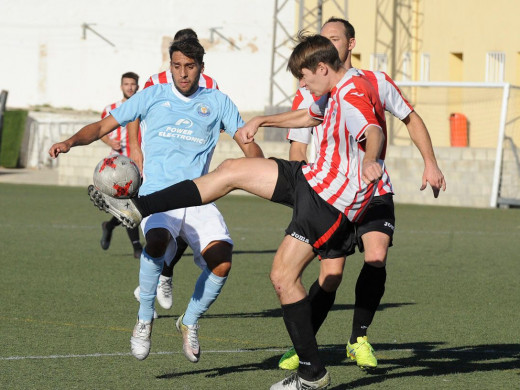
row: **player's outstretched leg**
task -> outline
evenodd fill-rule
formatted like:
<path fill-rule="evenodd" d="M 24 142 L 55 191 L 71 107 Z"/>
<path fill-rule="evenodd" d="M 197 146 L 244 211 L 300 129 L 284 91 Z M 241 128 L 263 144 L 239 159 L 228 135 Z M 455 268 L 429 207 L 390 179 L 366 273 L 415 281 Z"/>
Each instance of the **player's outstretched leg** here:
<path fill-rule="evenodd" d="M 99 209 L 111 214 L 117 218 L 126 228 L 134 228 L 138 226 L 142 219 L 142 215 L 131 199 L 123 199 L 113 198 L 96 189 L 92 184 L 88 188 L 88 193 L 91 200 Z"/>

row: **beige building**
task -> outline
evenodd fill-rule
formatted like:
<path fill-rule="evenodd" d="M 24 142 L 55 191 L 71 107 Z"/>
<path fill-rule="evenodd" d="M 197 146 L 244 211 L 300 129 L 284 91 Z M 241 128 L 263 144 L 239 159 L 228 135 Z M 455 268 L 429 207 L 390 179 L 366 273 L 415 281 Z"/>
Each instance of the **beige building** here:
<path fill-rule="evenodd" d="M 463 83 L 458 86 L 401 87 L 405 95 L 428 124 L 435 146 L 465 145 L 479 147 L 496 147 L 504 88 L 500 83 L 520 85 L 520 38 L 516 25 L 520 2 L 513 0 L 498 0 L 491 3 L 486 0 L 356 0 L 340 1 L 324 0 L 323 4 L 322 17 L 323 22 L 331 16 L 346 16 L 355 27 L 357 44 L 353 52 L 353 65 L 360 68 L 385 71 L 397 82 L 402 85 L 412 82 Z M 390 120 L 391 143 L 399 145 L 407 142 L 406 130 L 395 121 Z M 517 116 L 519 110 L 511 111 L 520 106 L 520 89 L 510 88 L 508 122 Z M 518 132 L 511 123 L 508 130 L 515 140 L 520 141 Z M 319 1 L 305 1 L 307 10 L 311 10 L 316 7 Z M 465 139 L 451 139 L 459 135 L 465 125 L 466 129 Z"/>

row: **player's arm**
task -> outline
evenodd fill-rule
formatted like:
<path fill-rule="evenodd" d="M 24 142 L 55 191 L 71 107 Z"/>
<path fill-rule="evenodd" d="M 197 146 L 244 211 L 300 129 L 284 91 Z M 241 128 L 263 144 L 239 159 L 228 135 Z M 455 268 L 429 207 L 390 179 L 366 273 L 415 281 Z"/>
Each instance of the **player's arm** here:
<path fill-rule="evenodd" d="M 385 137 L 382 130 L 379 126 L 370 125 L 364 130 L 365 154 L 363 159 L 362 174 L 362 180 L 367 184 L 376 182 L 381 178 L 383 173 L 382 168 L 378 161 L 385 141 Z"/>
<path fill-rule="evenodd" d="M 72 147 L 77 146 L 87 145 L 101 138 L 121 125 L 114 119 L 112 115 L 110 115 L 100 121 L 89 124 L 84 127 L 72 136 L 66 140 L 52 145 L 49 150 L 49 154 L 52 158 L 56 158 L 61 153 L 67 153 Z"/>
<path fill-rule="evenodd" d="M 437 198 L 441 189 L 445 191 L 446 187 L 446 183 L 442 172 L 438 166 L 435 156 L 430 136 L 426 127 L 421 117 L 413 110 L 403 121 L 407 128 L 411 139 L 421 153 L 425 166 L 422 179 L 422 184 L 420 190 L 424 190 L 429 182 L 435 198 Z"/>
<path fill-rule="evenodd" d="M 128 139 L 130 150 L 130 157 L 137 165 L 140 171 L 142 172 L 143 166 L 143 156 L 141 148 L 139 144 L 139 130 L 140 120 L 136 119 L 135 121 L 128 123 L 126 127 L 128 134 Z"/>
<path fill-rule="evenodd" d="M 237 135 L 241 138 L 242 142 L 247 143 L 254 141 L 254 136 L 260 127 L 294 128 L 311 127 L 317 126 L 321 121 L 310 116 L 308 109 L 300 109 L 302 110 L 290 111 L 274 115 L 260 116 L 254 117 L 246 123 L 243 127 L 238 130 Z"/>
<path fill-rule="evenodd" d="M 307 144 L 302 142 L 295 141 L 291 141 L 290 145 L 289 156 L 289 160 L 294 161 L 307 161 Z"/>
<path fill-rule="evenodd" d="M 263 152 L 260 147 L 257 143 L 253 141 L 249 143 L 245 143 L 241 141 L 241 139 L 237 136 L 236 132 L 233 138 L 240 148 L 246 157 L 250 158 L 251 157 L 258 157 L 263 158 L 264 156 Z"/>

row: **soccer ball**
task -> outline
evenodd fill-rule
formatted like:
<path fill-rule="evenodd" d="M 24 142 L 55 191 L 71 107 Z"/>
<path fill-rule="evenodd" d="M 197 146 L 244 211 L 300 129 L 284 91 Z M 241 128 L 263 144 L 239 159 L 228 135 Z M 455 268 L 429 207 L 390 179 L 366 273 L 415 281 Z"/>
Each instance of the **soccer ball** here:
<path fill-rule="evenodd" d="M 127 157 L 122 155 L 116 155 L 102 159 L 97 165 L 94 171 L 93 179 L 94 185 L 98 190 L 105 194 L 115 198 L 130 198 L 136 196 L 141 184 L 141 176 L 138 168 L 134 161 Z"/>

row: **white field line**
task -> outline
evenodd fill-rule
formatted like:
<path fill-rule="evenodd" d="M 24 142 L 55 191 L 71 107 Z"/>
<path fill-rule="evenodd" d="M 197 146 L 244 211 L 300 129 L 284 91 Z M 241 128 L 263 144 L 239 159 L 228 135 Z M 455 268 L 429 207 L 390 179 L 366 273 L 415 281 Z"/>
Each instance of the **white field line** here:
<path fill-rule="evenodd" d="M 511 358 L 515 357 L 520 351 L 477 350 L 479 351 L 452 349 L 433 350 L 429 349 L 403 349 L 397 348 L 395 349 L 389 349 L 381 350 L 380 354 L 396 352 L 405 352 L 412 353 L 416 352 L 425 353 L 429 353 L 434 356 L 437 353 L 450 353 L 455 355 L 460 354 L 476 354 L 480 355 L 484 353 L 489 355 L 500 354 L 502 359 L 506 357 L 503 355 L 510 355 Z M 104 353 L 82 354 L 55 355 L 39 356 L 20 356 L 0 357 L 0 361 L 34 360 L 53 359 L 97 358 L 102 357 L 120 357 L 132 356 L 130 352 L 126 353 Z M 204 353 L 225 354 L 229 354 L 274 352 L 279 353 L 286 352 L 288 348 L 266 348 L 264 349 L 245 349 L 223 350 L 205 350 Z M 151 352 L 150 355 L 171 355 L 184 354 L 180 351 L 161 351 L 157 352 Z M 319 348 L 322 350 L 334 351 L 344 353 L 344 348 Z"/>

